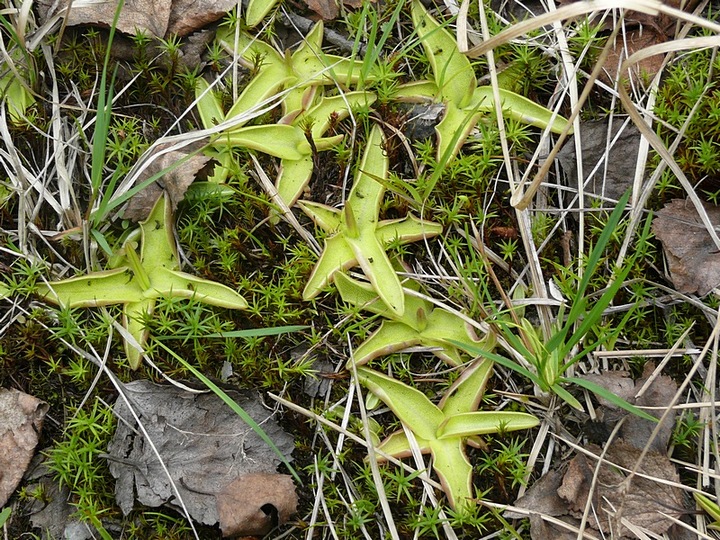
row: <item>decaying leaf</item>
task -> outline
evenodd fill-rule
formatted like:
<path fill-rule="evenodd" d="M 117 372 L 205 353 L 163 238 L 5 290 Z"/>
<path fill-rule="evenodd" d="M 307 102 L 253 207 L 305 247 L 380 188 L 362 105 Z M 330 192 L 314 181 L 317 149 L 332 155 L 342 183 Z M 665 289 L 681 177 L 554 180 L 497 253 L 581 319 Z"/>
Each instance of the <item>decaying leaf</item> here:
<path fill-rule="evenodd" d="M 617 439 L 608 444 L 605 460 L 609 462 L 600 467 L 595 485 L 591 492 L 597 461 L 591 457 L 579 452 L 567 464 L 564 471 L 551 471 L 535 483 L 514 505 L 536 514 L 557 517 L 575 528 L 579 524 L 589 497 L 592 505 L 588 526 L 608 537 L 618 538 L 633 537 L 619 522 L 619 518 L 659 535 L 666 533 L 675 523 L 661 514 L 678 517 L 684 512 L 682 491 L 667 484 L 680 481 L 676 470 L 666 453 L 675 420 L 674 412 L 669 413 L 656 436 L 651 442 L 649 437 L 658 424 L 625 412 L 597 395 L 600 405 L 596 412 L 609 435 L 618 420 L 624 417 Z M 611 372 L 584 377 L 635 405 L 659 408 L 646 410 L 659 419 L 677 391 L 677 384 L 669 377 L 661 375 L 654 378 L 647 388 L 642 389 L 653 374 L 654 366 L 649 361 L 641 378 L 634 382 L 626 372 Z M 531 535 L 534 540 L 549 538 L 547 531 L 550 525 L 536 521 L 531 520 Z M 585 447 L 597 457 L 602 453 L 601 447 L 591 443 Z M 634 469 L 646 445 L 649 449 L 637 468 L 637 474 L 631 477 L 629 471 Z M 507 517 L 520 517 L 519 513 Z"/>
<path fill-rule="evenodd" d="M 600 468 L 593 496 L 594 511 L 590 513 L 589 526 L 608 535 L 613 531 L 620 531 L 628 535 L 627 529 L 615 521 L 619 517 L 661 536 L 675 523 L 663 514 L 677 518 L 684 512 L 681 489 L 670 486 L 665 482 L 679 482 L 679 477 L 674 466 L 666 454 L 652 451 L 647 453 L 638 467 L 637 474 L 628 481 L 629 473 L 618 467 L 633 470 L 643 451 L 621 440 L 616 440 L 609 446 L 605 459 L 614 465 L 603 464 Z M 580 453 L 573 459 L 557 494 L 569 503 L 570 514 L 580 518 L 588 498 L 596 463 Z M 590 450 L 599 455 L 601 449 L 591 444 Z"/>
<path fill-rule="evenodd" d="M 123 8 L 118 21 L 117 28 L 121 32 L 132 35 L 142 32 L 151 37 L 164 38 L 172 35 L 185 36 L 219 19 L 236 6 L 236 0 L 125 0 Z M 98 2 L 73 2 L 69 13 L 66 17 L 66 23 L 70 26 L 88 24 L 110 27 L 113 21 L 118 4 L 117 0 Z M 40 18 L 43 23 L 57 14 L 62 14 L 69 4 L 69 0 L 40 0 L 37 2 Z"/>
<path fill-rule="evenodd" d="M 336 0 L 306 0 L 309 9 L 313 11 L 321 18 L 326 21 L 335 19 L 339 13 L 339 7 Z"/>
<path fill-rule="evenodd" d="M 640 138 L 639 130 L 632 124 L 625 125 L 622 119 L 614 118 L 611 125 L 608 120 L 586 122 L 581 124 L 580 133 L 584 187 L 584 194 L 605 197 L 617 200 L 632 186 L 634 172 L 637 161 Z M 576 160 L 575 143 L 576 133 L 561 149 L 557 156 L 567 178 L 569 187 L 578 188 L 578 173 Z"/>
<path fill-rule="evenodd" d="M 696 293 L 703 297 L 720 284 L 720 255 L 693 204 L 685 200 L 673 200 L 658 212 L 653 222 L 653 230 L 656 236 L 662 243 L 674 286 L 680 293 Z M 705 203 L 704 207 L 710 220 L 716 227 L 720 222 L 720 208 Z"/>
<path fill-rule="evenodd" d="M 654 364 L 647 361 L 641 378 L 634 382 L 626 371 L 608 372 L 598 375 L 587 375 L 583 378 L 602 386 L 632 404 L 642 407 L 650 407 L 646 411 L 657 418 L 661 418 L 665 412 L 677 390 L 677 385 L 670 377 L 663 375 L 656 376 L 650 384 L 637 399 L 636 394 L 644 387 L 654 370 Z M 602 408 L 599 412 L 607 428 L 608 433 L 613 429 L 617 420 L 621 417 L 626 416 L 617 436 L 639 449 L 644 448 L 657 424 L 634 415 L 627 413 L 597 395 Z M 661 453 L 667 450 L 676 418 L 676 411 L 671 409 L 666 416 L 657 435 L 650 443 L 650 448 Z"/>
<path fill-rule="evenodd" d="M 237 477 L 252 473 L 274 473 L 278 463 L 277 456 L 256 433 L 213 393 L 196 394 L 171 386 L 159 386 L 143 379 L 124 385 L 123 390 L 152 442 L 145 439 L 121 396 L 113 408 L 121 420 L 108 450 L 111 474 L 117 479 L 115 492 L 118 505 L 126 515 L 132 510 L 135 501 L 154 508 L 164 504 L 180 509 L 179 495 L 191 516 L 199 522 L 212 525 L 219 521 L 216 496 Z M 278 426 L 255 392 L 226 391 L 260 426 L 288 460 L 293 449 L 293 439 Z M 169 479 L 154 450 L 156 449 L 170 475 Z"/>
<path fill-rule="evenodd" d="M 677 518 L 684 512 L 681 490 L 666 483 L 679 481 L 678 473 L 666 454 L 650 451 L 645 455 L 637 470 L 637 474 L 630 479 L 629 470 L 633 470 L 643 451 L 618 438 L 609 446 L 605 458 L 611 464 L 605 463 L 600 467 L 592 495 L 592 506 L 588 521 L 589 527 L 611 538 L 634 538 L 624 526 L 618 523 L 619 518 L 661 536 L 674 525 L 674 521 L 665 515 Z M 591 491 L 597 461 L 579 452 L 569 463 L 560 483 L 558 473 L 553 471 L 532 486 L 524 496 L 516 502 L 516 506 L 538 514 L 557 517 L 576 527 L 581 519 Z M 533 530 L 532 539 L 545 540 L 544 529 L 538 525 Z M 586 449 L 600 456 L 601 448 L 595 445 L 588 445 Z M 564 506 L 564 514 L 557 513 Z"/>
<path fill-rule="evenodd" d="M 138 221 L 145 220 L 164 191 L 168 193 L 173 212 L 177 207 L 178 203 L 183 199 L 188 188 L 194 180 L 197 173 L 210 159 L 202 154 L 191 155 L 184 151 L 172 150 L 155 159 L 147 168 L 136 182 L 139 184 L 156 174 L 173 166 L 184 159 L 182 163 L 174 169 L 166 173 L 156 181 L 150 184 L 131 198 L 123 214 L 123 218 Z M 158 151 L 164 149 L 159 146 Z"/>
<path fill-rule="evenodd" d="M 284 524 L 297 509 L 297 496 L 292 478 L 288 475 L 255 473 L 239 477 L 225 487 L 217 496 L 217 508 L 221 529 L 224 537 L 233 537 L 245 535 L 264 535 L 277 526 Z"/>
<path fill-rule="evenodd" d="M 19 483 L 33 456 L 45 415 L 48 410 L 48 405 L 34 397 L 14 389 L 0 389 L 0 507 L 3 507 Z"/>

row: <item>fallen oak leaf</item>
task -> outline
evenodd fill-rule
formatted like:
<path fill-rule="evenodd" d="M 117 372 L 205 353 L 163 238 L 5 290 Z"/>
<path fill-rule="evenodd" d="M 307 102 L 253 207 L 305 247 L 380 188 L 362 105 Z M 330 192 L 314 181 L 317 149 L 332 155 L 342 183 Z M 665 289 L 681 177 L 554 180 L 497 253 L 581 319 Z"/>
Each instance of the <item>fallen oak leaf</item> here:
<path fill-rule="evenodd" d="M 121 420 L 108 448 L 110 471 L 117 480 L 115 490 L 118 505 L 126 516 L 132 509 L 136 500 L 145 506 L 156 507 L 165 504 L 179 509 L 178 493 L 192 518 L 204 524 L 213 525 L 219 521 L 217 499 L 236 478 L 249 474 L 262 473 L 274 474 L 279 460 L 257 433 L 214 393 L 194 394 L 174 386 L 158 385 L 146 380 L 138 380 L 123 386 L 122 390 L 154 445 L 150 445 L 137 428 L 137 423 L 124 400 L 119 397 L 114 406 L 114 411 Z M 294 447 L 292 437 L 283 430 L 266 410 L 257 392 L 227 390 L 226 394 L 236 402 L 256 423 L 261 424 L 267 435 L 288 460 Z M 176 488 L 176 494 L 157 456 L 156 451 L 161 457 Z"/>
<path fill-rule="evenodd" d="M 337 18 L 340 13 L 340 8 L 335 0 L 305 0 L 307 7 L 314 11 L 316 15 L 324 21 L 331 21 Z"/>

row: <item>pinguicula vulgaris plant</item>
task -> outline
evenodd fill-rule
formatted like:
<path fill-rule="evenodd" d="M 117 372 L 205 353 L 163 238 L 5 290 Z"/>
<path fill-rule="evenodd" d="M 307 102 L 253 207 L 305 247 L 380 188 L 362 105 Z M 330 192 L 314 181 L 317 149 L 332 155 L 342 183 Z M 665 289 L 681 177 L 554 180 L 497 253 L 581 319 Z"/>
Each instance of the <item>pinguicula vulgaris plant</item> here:
<path fill-rule="evenodd" d="M 178 255 L 173 232 L 173 216 L 167 196 L 162 196 L 157 201 L 147 219 L 140 223 L 139 229 L 127 239 L 113 258 L 116 262 L 114 268 L 38 285 L 38 294 L 46 300 L 67 308 L 104 306 L 118 304 L 123 304 L 123 324 L 132 340 L 125 339 L 125 350 L 130 368 L 137 369 L 141 363 L 144 345 L 148 336 L 146 325 L 147 318 L 152 315 L 156 301 L 162 297 L 172 297 L 192 299 L 216 306 L 234 309 L 244 309 L 248 305 L 242 296 L 227 286 L 180 271 Z M 138 240 L 140 244 L 140 254 L 136 252 Z"/>
<path fill-rule="evenodd" d="M 445 107 L 444 116 L 435 129 L 437 136 L 437 161 L 445 164 L 453 159 L 482 115 L 494 111 L 495 103 L 492 86 L 478 86 L 477 79 L 471 62 L 459 49 L 455 38 L 449 31 L 429 14 L 419 0 L 413 0 L 411 10 L 414 27 L 423 47 L 433 73 L 433 80 L 415 81 L 399 86 L 394 95 L 396 100 L 442 103 Z M 567 122 L 564 118 L 516 93 L 500 88 L 499 91 L 503 110 L 508 118 L 545 129 L 549 126 L 551 131 L 559 133 L 564 129 Z"/>
<path fill-rule="evenodd" d="M 472 485 L 473 469 L 465 453 L 465 444 L 475 444 L 480 435 L 534 428 L 540 421 L 529 413 L 506 411 L 477 411 L 494 364 L 486 359 L 479 359 L 468 365 L 458 379 L 448 390 L 436 406 L 424 393 L 393 378 L 365 367 L 357 367 L 357 376 L 360 382 L 389 407 L 415 439 L 413 444 L 404 429 L 397 430 L 380 443 L 377 449 L 385 454 L 399 458 L 410 457 L 415 443 L 422 454 L 430 453 L 433 459 L 433 468 L 440 480 L 451 507 L 461 514 L 467 513 L 476 503 Z"/>
<path fill-rule="evenodd" d="M 427 347 L 437 356 L 452 366 L 460 366 L 465 359 L 461 351 L 453 341 L 492 350 L 495 344 L 494 334 L 490 333 L 483 339 L 479 339 L 471 326 L 457 314 L 432 304 L 430 301 L 405 293 L 405 311 L 401 316 L 387 307 L 380 299 L 370 284 L 357 281 L 342 273 L 337 273 L 334 281 L 340 295 L 345 302 L 381 316 L 385 319 L 374 333 L 353 351 L 353 355 L 347 366 L 353 361 L 356 365 L 363 365 L 378 357 L 394 353 L 410 347 L 420 346 Z M 406 281 L 402 284 L 406 290 L 418 291 L 421 285 L 415 281 Z"/>
<path fill-rule="evenodd" d="M 303 297 L 308 300 L 314 297 L 331 282 L 337 273 L 357 266 L 361 267 L 373 289 L 388 308 L 400 317 L 405 313 L 405 297 L 400 280 L 385 250 L 390 243 L 403 244 L 435 236 L 443 230 L 440 224 L 418 218 L 411 214 L 402 219 L 381 220 L 379 215 L 389 168 L 389 159 L 384 149 L 385 140 L 382 129 L 377 125 L 372 128 L 366 144 L 365 151 L 357 172 L 353 186 L 342 210 L 311 201 L 300 201 L 299 205 L 321 229 L 328 233 L 320 259 L 315 266 L 303 293 Z"/>

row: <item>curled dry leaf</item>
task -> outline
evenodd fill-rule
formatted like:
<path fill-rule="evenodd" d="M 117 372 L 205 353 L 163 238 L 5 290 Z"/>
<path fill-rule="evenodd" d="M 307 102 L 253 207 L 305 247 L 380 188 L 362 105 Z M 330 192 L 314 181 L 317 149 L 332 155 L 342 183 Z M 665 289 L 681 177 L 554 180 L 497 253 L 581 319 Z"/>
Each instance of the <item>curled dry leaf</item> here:
<path fill-rule="evenodd" d="M 45 415 L 48 410 L 48 405 L 32 396 L 13 389 L 0 389 L 0 507 L 3 507 L 19 483 L 33 456 Z"/>
<path fill-rule="evenodd" d="M 165 504 L 180 510 L 178 494 L 192 517 L 199 522 L 213 526 L 219 520 L 215 496 L 235 478 L 250 473 L 274 473 L 278 463 L 276 455 L 260 437 L 214 393 L 193 393 L 175 387 L 156 385 L 148 381 L 138 380 L 124 386 L 123 391 L 153 443 L 154 447 L 145 439 L 122 397 L 117 400 L 113 410 L 121 420 L 108 450 L 111 474 L 117 479 L 115 492 L 118 505 L 126 515 L 132 510 L 135 500 L 153 508 Z M 294 447 L 292 438 L 279 427 L 255 392 L 225 391 L 237 403 L 260 425 L 278 448 L 288 459 Z M 169 473 L 170 479 L 157 458 L 156 449 Z"/>
<path fill-rule="evenodd" d="M 298 501 L 293 480 L 289 475 L 257 473 L 240 476 L 223 488 L 217 495 L 217 510 L 223 537 L 234 537 L 244 535 L 265 535 L 274 528 L 285 523 L 296 510 Z"/>
<path fill-rule="evenodd" d="M 236 6 L 236 0 L 125 0 L 116 28 L 125 34 L 135 35 L 140 32 L 160 39 L 172 35 L 185 36 L 219 19 Z M 87 24 L 111 27 L 118 4 L 117 0 L 97 2 L 73 2 L 69 12 L 65 17 L 68 26 Z M 39 0 L 37 4 L 42 24 L 57 14 L 63 14 L 70 4 L 70 0 Z"/>
<path fill-rule="evenodd" d="M 653 222 L 653 230 L 657 238 L 661 241 L 668 264 L 672 281 L 677 290 L 682 293 L 696 293 L 703 297 L 720 284 L 720 255 L 693 204 L 685 200 L 673 200 L 658 212 Z M 720 208 L 704 203 L 704 208 L 710 220 L 716 227 L 720 222 Z"/>

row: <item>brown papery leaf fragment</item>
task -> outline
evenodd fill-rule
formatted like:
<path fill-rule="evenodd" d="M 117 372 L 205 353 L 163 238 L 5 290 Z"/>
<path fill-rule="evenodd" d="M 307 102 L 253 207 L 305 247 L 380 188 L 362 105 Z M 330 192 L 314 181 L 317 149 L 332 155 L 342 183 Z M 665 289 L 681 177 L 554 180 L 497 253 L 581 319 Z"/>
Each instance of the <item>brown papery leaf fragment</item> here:
<path fill-rule="evenodd" d="M 679 482 L 677 471 L 665 453 L 648 451 L 637 468 L 637 474 L 628 482 L 629 473 L 617 467 L 633 470 L 643 451 L 619 439 L 610 444 L 605 457 L 611 464 L 604 463 L 600 468 L 592 497 L 593 510 L 588 520 L 591 527 L 607 535 L 614 533 L 614 538 L 633 537 L 619 522 L 620 518 L 660 536 L 673 526 L 673 520 L 663 514 L 677 518 L 683 513 L 682 493 L 678 488 L 668 485 L 667 482 Z M 571 462 L 558 493 L 568 504 L 569 514 L 577 519 L 581 517 L 588 499 L 596 462 L 579 453 Z M 588 450 L 600 456 L 601 449 L 594 445 L 589 445 Z"/>
<path fill-rule="evenodd" d="M 677 390 L 677 384 L 670 377 L 663 375 L 655 376 L 648 387 L 644 388 L 645 384 L 653 375 L 655 367 L 654 362 L 646 362 L 641 378 L 634 382 L 626 371 L 607 372 L 596 375 L 586 375 L 582 378 L 605 388 L 612 393 L 634 405 L 647 408 L 647 412 L 659 419 L 666 413 L 665 409 L 670 405 Z M 626 412 L 598 395 L 597 398 L 601 406 L 598 412 L 609 434 L 620 418 L 626 417 L 617 436 L 637 449 L 642 449 L 649 443 L 651 449 L 661 453 L 667 450 L 675 423 L 676 413 L 672 408 L 667 414 L 657 435 L 650 442 L 650 438 L 657 425 L 656 423 Z M 635 398 L 642 388 L 644 393 Z"/>
<path fill-rule="evenodd" d="M 217 512 L 223 537 L 234 537 L 244 535 L 265 535 L 274 528 L 287 522 L 291 515 L 296 512 L 298 500 L 292 478 L 286 475 L 267 473 L 255 473 L 239 477 L 223 488 L 217 495 Z"/>
<path fill-rule="evenodd" d="M 339 7 L 336 0 L 306 0 L 307 7 L 315 12 L 319 17 L 326 21 L 333 20 L 339 16 Z"/>
<path fill-rule="evenodd" d="M 140 184 L 154 175 L 177 164 L 181 160 L 187 158 L 185 162 L 165 174 L 132 197 L 129 202 L 123 214 L 123 218 L 138 221 L 145 220 L 164 190 L 168 192 L 173 212 L 177 207 L 178 203 L 184 198 L 185 193 L 199 171 L 210 159 L 200 153 L 189 157 L 187 152 L 174 150 L 164 154 L 152 162 L 136 182 Z M 163 149 L 159 146 L 158 151 Z"/>
<path fill-rule="evenodd" d="M 116 29 L 126 34 L 137 35 L 140 31 L 151 37 L 165 38 L 171 35 L 185 36 L 221 18 L 238 4 L 235 0 L 125 0 Z M 97 2 L 74 2 L 66 19 L 66 25 L 71 26 L 89 24 L 110 27 L 114 19 L 118 4 L 116 0 Z M 38 0 L 37 5 L 42 24 L 56 14 L 62 14 L 69 4 L 69 0 Z"/>
<path fill-rule="evenodd" d="M 45 403 L 32 396 L 13 389 L 0 389 L 0 507 L 3 507 L 19 483 L 32 458 L 43 422 L 49 406 Z"/>
<path fill-rule="evenodd" d="M 670 276 L 676 289 L 682 293 L 696 293 L 703 297 L 720 284 L 720 255 L 693 204 L 685 200 L 673 200 L 658 212 L 653 222 L 653 232 L 662 243 L 670 271 Z M 707 203 L 703 203 L 705 209 L 711 222 L 715 226 L 720 223 L 720 209 Z"/>

